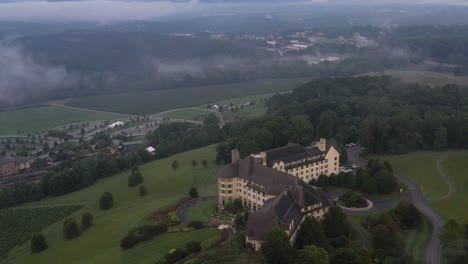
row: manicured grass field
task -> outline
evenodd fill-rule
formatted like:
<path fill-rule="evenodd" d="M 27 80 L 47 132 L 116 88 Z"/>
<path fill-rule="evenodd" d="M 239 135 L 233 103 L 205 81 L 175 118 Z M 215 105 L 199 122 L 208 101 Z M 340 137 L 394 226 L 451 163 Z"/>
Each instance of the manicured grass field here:
<path fill-rule="evenodd" d="M 211 214 L 212 215 L 216 213 L 216 208 L 218 200 L 217 197 L 216 198 L 212 198 L 198 202 L 189 208 L 188 209 L 186 214 L 187 220 L 188 221 L 192 221 L 196 220 L 205 222 L 209 222 L 211 218 Z"/>
<path fill-rule="evenodd" d="M 87 230 L 78 238 L 68 241 L 63 238 L 61 222 L 50 226 L 45 232 L 50 248 L 39 254 L 31 254 L 26 243 L 8 253 L 10 263 L 139 263 L 139 261 L 122 262 L 128 257 L 119 247 L 120 242 L 130 229 L 143 223 L 148 216 L 159 209 L 177 203 L 182 198 L 187 196 L 190 188 L 196 185 L 200 196 L 211 196 L 217 194 L 216 173 L 221 167 L 214 164 L 215 156 L 215 145 L 179 154 L 169 158 L 152 162 L 140 167 L 148 193 L 146 197 L 140 197 L 138 193 L 138 187 L 127 188 L 127 179 L 131 172 L 126 172 L 100 180 L 94 185 L 85 189 L 59 197 L 45 199 L 38 202 L 26 204 L 25 207 L 70 204 L 85 204 L 84 208 L 79 211 L 75 218 L 79 220 L 83 212 L 91 212 L 95 218 L 94 226 Z M 157 262 L 157 258 L 167 253 L 167 249 L 176 248 L 183 240 L 184 244 L 187 240 L 179 237 L 179 233 L 168 235 L 172 239 L 151 240 L 135 247 L 132 251 L 138 252 L 142 246 L 140 254 L 144 251 L 144 259 L 151 259 L 152 263 Z M 104 192 L 111 192 L 114 197 L 114 206 L 111 210 L 101 211 L 98 207 L 98 198 Z M 207 169 L 200 165 L 192 169 L 191 162 L 194 158 L 200 164 L 204 159 L 210 162 Z M 172 169 L 171 164 L 173 160 L 177 160 L 180 167 L 176 170 Z M 151 243 L 155 246 L 144 249 L 146 243 Z M 200 235 L 205 231 L 199 231 Z"/>
<path fill-rule="evenodd" d="M 183 248 L 188 241 L 197 241 L 202 242 L 211 238 L 212 237 L 217 235 L 220 231 L 214 228 L 207 228 L 204 229 L 185 232 L 171 233 L 166 233 L 144 242 L 133 248 L 124 252 L 119 263 L 125 263 L 152 264 L 164 257 L 164 255 L 173 249 L 178 248 Z"/>
<path fill-rule="evenodd" d="M 181 109 L 179 110 L 173 111 L 166 113 L 162 114 L 162 116 L 171 118 L 189 120 L 194 120 L 203 121 L 203 119 L 207 116 L 216 113 L 209 111 L 200 110 L 194 109 Z"/>
<path fill-rule="evenodd" d="M 468 151 L 446 151 L 444 152 L 416 152 L 402 155 L 388 156 L 381 156 L 381 160 L 388 160 L 393 167 L 404 176 L 408 177 L 418 184 L 423 187 L 424 192 L 430 201 L 431 206 L 437 210 L 444 218 L 453 218 L 463 222 L 468 218 L 468 212 L 465 206 L 468 196 Z M 449 190 L 448 184 L 443 179 L 437 169 L 437 160 L 441 159 L 441 166 L 452 186 L 452 195 L 445 199 L 437 200 L 447 194 Z"/>
<path fill-rule="evenodd" d="M 94 96 L 90 97 L 73 99 L 68 101 L 67 105 L 84 108 L 96 109 L 106 111 L 133 114 L 148 114 L 160 112 L 166 110 L 187 107 L 214 102 L 221 100 L 242 96 L 285 91 L 290 90 L 306 82 L 311 80 L 311 78 L 294 78 L 292 79 L 267 79 L 240 83 L 173 89 L 138 92 L 108 95 Z"/>
<path fill-rule="evenodd" d="M 448 186 L 441 176 L 438 173 L 436 162 L 441 155 L 441 152 L 415 152 L 403 155 L 379 156 L 380 159 L 389 161 L 391 165 L 396 171 L 412 180 L 422 187 L 425 195 L 428 199 L 438 198 L 444 195 L 448 192 Z"/>
<path fill-rule="evenodd" d="M 468 151 L 457 151 L 455 152 L 448 152 L 444 157 L 441 164 L 445 173 L 448 177 L 453 187 L 453 195 L 448 199 L 437 201 L 431 201 L 431 205 L 438 211 L 447 219 L 452 218 L 457 219 L 460 223 L 464 223 L 468 218 L 468 211 L 466 208 L 466 204 L 468 200 Z"/>
<path fill-rule="evenodd" d="M 403 245 L 406 252 L 414 257 L 416 263 L 424 263 L 426 244 L 429 242 L 431 234 L 431 227 L 427 220 L 423 218 L 423 222 L 421 226 L 415 229 L 409 230 L 405 230 L 401 231 L 403 241 Z M 366 215 L 362 216 L 347 216 L 347 219 L 358 227 L 364 234 L 367 238 L 369 242 L 369 250 L 372 251 L 373 247 L 372 238 L 370 232 L 366 229 L 362 227 L 361 222 L 365 219 Z"/>
<path fill-rule="evenodd" d="M 431 226 L 425 218 L 423 222 L 419 228 L 408 231 L 403 231 L 403 235 L 405 238 L 404 247 L 406 252 L 414 257 L 416 263 L 425 263 L 425 253 L 426 245 L 430 239 L 431 235 Z"/>
<path fill-rule="evenodd" d="M 76 109 L 58 106 L 43 106 L 41 107 L 35 107 L 12 111 L 8 111 L 0 112 L 0 135 L 6 135 L 17 134 L 19 130 L 22 134 L 33 133 L 42 133 L 52 128 L 72 123 L 89 121 L 108 120 L 123 118 L 128 117 L 125 115 L 93 111 L 84 109 Z"/>
<path fill-rule="evenodd" d="M 377 72 L 361 74 L 362 75 L 368 75 L 375 76 L 388 75 L 406 80 L 406 81 L 419 83 L 432 86 L 436 86 L 448 84 L 456 84 L 462 86 L 468 86 L 468 77 L 456 76 L 452 74 L 438 72 L 428 71 L 422 71 L 410 70 L 404 71 L 391 70 L 387 71 Z"/>

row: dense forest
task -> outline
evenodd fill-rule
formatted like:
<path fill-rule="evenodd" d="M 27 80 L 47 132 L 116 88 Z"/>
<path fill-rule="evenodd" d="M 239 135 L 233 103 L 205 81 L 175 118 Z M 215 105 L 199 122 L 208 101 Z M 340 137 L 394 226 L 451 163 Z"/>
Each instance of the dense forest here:
<path fill-rule="evenodd" d="M 368 77 L 325 79 L 313 81 L 295 89 L 292 93 L 274 95 L 267 103 L 268 111 L 265 116 L 257 119 L 225 126 L 226 133 L 231 140 L 218 146 L 218 161 L 229 160 L 229 149 L 237 145 L 243 155 L 274 147 L 284 146 L 287 142 L 309 143 L 313 140 L 322 137 L 345 143 L 360 141 L 369 153 L 404 153 L 409 151 L 425 149 L 438 150 L 449 148 L 468 148 L 468 90 L 450 85 L 435 88 L 402 81 L 385 76 L 383 77 Z"/>

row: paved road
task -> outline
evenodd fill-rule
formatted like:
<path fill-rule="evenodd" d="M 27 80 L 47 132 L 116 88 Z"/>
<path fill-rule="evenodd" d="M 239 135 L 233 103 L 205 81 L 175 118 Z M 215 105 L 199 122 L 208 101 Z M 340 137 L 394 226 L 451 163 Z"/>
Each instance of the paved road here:
<path fill-rule="evenodd" d="M 404 198 L 413 204 L 431 223 L 433 229 L 431 239 L 426 250 L 425 259 L 426 259 L 425 264 L 440 264 L 442 260 L 442 246 L 439 238 L 440 228 L 444 225 L 444 221 L 441 216 L 439 216 L 437 212 L 430 207 L 419 186 L 407 178 L 395 171 L 394 173 L 395 177 L 407 186 L 407 191 Z M 348 149 L 348 156 L 351 161 L 362 167 L 366 167 L 367 161 L 359 156 L 360 148 L 359 146 Z"/>

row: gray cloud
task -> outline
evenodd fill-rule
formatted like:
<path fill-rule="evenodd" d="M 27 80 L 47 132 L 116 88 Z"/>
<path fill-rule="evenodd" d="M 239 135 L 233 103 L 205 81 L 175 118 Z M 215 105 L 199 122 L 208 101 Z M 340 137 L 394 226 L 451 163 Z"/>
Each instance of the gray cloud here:
<path fill-rule="evenodd" d="M 77 83 L 77 77 L 69 73 L 62 67 L 41 65 L 25 54 L 21 48 L 16 46 L 0 46 L 0 103 L 4 103 L 11 104 L 19 102 L 27 98 L 38 96 L 43 93 L 51 90 L 69 86 Z"/>

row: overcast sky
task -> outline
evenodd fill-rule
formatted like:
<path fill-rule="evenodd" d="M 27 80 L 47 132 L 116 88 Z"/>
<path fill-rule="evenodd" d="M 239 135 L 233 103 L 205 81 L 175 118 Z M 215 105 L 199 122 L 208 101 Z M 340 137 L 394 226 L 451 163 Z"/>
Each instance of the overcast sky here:
<path fill-rule="evenodd" d="M 134 20 L 155 18 L 166 15 L 177 14 L 194 11 L 201 11 L 207 6 L 198 4 L 197 0 L 183 3 L 165 2 L 132 1 L 104 0 L 66 1 L 57 0 L 53 2 L 36 0 L 32 1 L 0 0 L 0 20 L 30 21 L 43 20 L 62 21 L 60 20 L 81 21 L 96 21 L 104 23 L 121 20 Z M 430 3 L 468 5 L 466 0 L 378 0 L 309 0 L 308 4 L 313 5 L 350 4 L 357 5 L 361 3 L 383 4 L 387 3 L 420 4 Z M 283 2 L 290 4 L 289 0 Z"/>

